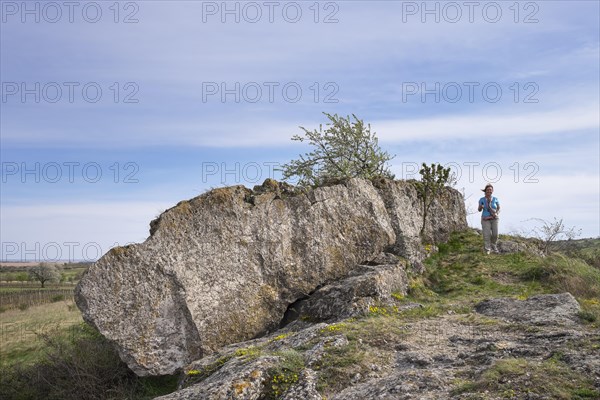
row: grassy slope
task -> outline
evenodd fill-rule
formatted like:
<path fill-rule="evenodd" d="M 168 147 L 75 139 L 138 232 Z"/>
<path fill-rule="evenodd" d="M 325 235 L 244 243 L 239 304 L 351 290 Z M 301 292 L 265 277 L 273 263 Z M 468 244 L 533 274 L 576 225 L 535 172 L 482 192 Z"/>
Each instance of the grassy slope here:
<path fill-rule="evenodd" d="M 425 306 L 402 312 L 383 307 L 373 307 L 369 316 L 339 323 L 330 328 L 330 335 L 343 334 L 349 339 L 349 345 L 338 349 L 331 349 L 318 367 L 321 372 L 319 386 L 321 392 L 329 396 L 349 385 L 356 374 L 368 375 L 372 364 L 395 357 L 388 343 L 399 343 L 407 338 L 406 324 L 450 314 L 463 316 L 465 322 L 475 326 L 479 324 L 496 324 L 494 320 L 473 313 L 473 306 L 484 299 L 498 297 L 513 297 L 523 300 L 536 294 L 569 292 L 574 295 L 582 306 L 581 318 L 586 329 L 592 330 L 600 327 L 600 271 L 579 259 L 553 254 L 544 258 L 526 254 L 486 255 L 481 252 L 481 237 L 472 231 L 454 234 L 448 243 L 439 246 L 439 252 L 431 256 L 426 262 L 427 271 L 423 276 L 412 276 L 408 296 L 396 296 L 400 303 L 417 302 Z M 467 380 L 458 385 L 458 393 L 473 399 L 494 398 L 518 398 L 519 377 L 528 376 L 524 385 L 532 385 L 542 395 L 558 399 L 600 399 L 600 393 L 594 389 L 592 381 L 576 373 L 558 359 L 551 359 L 538 364 L 519 358 L 499 361 L 475 380 Z M 597 351 L 599 343 L 590 343 L 590 351 Z"/>
<path fill-rule="evenodd" d="M 43 354 L 43 341 L 39 335 L 44 334 L 68 334 L 70 329 L 83 321 L 80 312 L 73 302 L 60 301 L 53 303 L 31 307 L 26 310 L 9 310 L 0 314 L 0 365 L 10 365 L 16 362 L 30 364 L 40 360 Z"/>
<path fill-rule="evenodd" d="M 595 302 L 600 296 L 600 271 L 579 259 L 556 253 L 543 258 L 523 253 L 503 255 L 486 255 L 481 252 L 481 238 L 471 230 L 454 235 L 448 243 L 440 245 L 439 252 L 426 261 L 427 271 L 425 275 L 415 280 L 413 294 L 416 299 L 427 301 L 442 305 L 453 301 L 464 306 L 471 306 L 488 297 L 512 296 L 523 299 L 535 294 L 569 292 L 579 300 L 584 309 L 600 317 L 600 309 Z"/>

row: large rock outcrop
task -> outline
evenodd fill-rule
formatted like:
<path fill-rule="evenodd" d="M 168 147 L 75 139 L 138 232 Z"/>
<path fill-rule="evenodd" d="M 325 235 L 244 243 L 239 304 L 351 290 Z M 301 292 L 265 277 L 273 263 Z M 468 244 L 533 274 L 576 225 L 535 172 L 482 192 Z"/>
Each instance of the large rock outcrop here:
<path fill-rule="evenodd" d="M 160 375 L 173 373 L 191 361 L 212 353 L 226 345 L 254 338 L 277 328 L 289 305 L 324 286 L 348 277 L 362 264 L 368 264 L 386 251 L 405 257 L 417 266 L 422 256 L 419 235 L 421 216 L 416 192 L 409 182 L 383 180 L 374 184 L 367 180 L 353 179 L 342 184 L 319 188 L 307 193 L 293 194 L 282 192 L 277 182 L 270 180 L 254 191 L 241 186 L 216 189 L 171 208 L 151 223 L 150 237 L 143 243 L 112 249 L 90 268 L 76 288 L 76 301 L 85 319 L 116 344 L 122 358 L 137 375 Z M 440 240 L 453 231 L 467 228 L 462 195 L 448 187 L 430 212 L 433 217 L 426 230 L 428 236 Z"/>

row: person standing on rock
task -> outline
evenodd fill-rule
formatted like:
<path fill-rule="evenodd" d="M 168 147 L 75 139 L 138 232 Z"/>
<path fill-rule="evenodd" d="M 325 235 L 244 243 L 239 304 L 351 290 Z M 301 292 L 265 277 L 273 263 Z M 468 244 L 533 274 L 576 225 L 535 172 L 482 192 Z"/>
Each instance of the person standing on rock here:
<path fill-rule="evenodd" d="M 492 251 L 498 253 L 497 245 L 498 233 L 498 215 L 500 211 L 500 203 L 498 199 L 492 196 L 493 190 L 493 186 L 488 183 L 482 191 L 486 194 L 479 201 L 478 211 L 482 211 L 481 221 L 484 241 L 484 250 L 488 255 Z"/>

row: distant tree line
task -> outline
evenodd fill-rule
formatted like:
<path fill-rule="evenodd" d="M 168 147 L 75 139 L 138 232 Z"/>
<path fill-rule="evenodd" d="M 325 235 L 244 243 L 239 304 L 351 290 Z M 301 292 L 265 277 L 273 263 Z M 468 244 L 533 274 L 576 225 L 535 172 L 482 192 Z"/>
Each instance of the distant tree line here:
<path fill-rule="evenodd" d="M 2 272 L 0 272 L 0 280 L 8 283 L 15 282 L 23 285 L 29 282 L 36 282 L 40 284 L 42 288 L 51 283 L 67 283 L 71 284 L 77 282 L 83 272 L 90 264 L 68 264 L 67 268 L 46 262 L 42 262 L 37 265 L 28 267 L 2 267 Z M 71 271 L 74 269 L 81 269 L 81 271 Z"/>

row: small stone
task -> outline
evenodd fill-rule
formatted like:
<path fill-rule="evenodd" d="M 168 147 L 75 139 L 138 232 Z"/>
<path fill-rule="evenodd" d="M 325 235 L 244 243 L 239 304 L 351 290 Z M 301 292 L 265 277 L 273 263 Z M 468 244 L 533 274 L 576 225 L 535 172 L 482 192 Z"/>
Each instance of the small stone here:
<path fill-rule="evenodd" d="M 354 375 L 353 380 L 355 382 L 359 381 L 362 377 L 360 373 L 356 373 L 358 374 Z"/>

